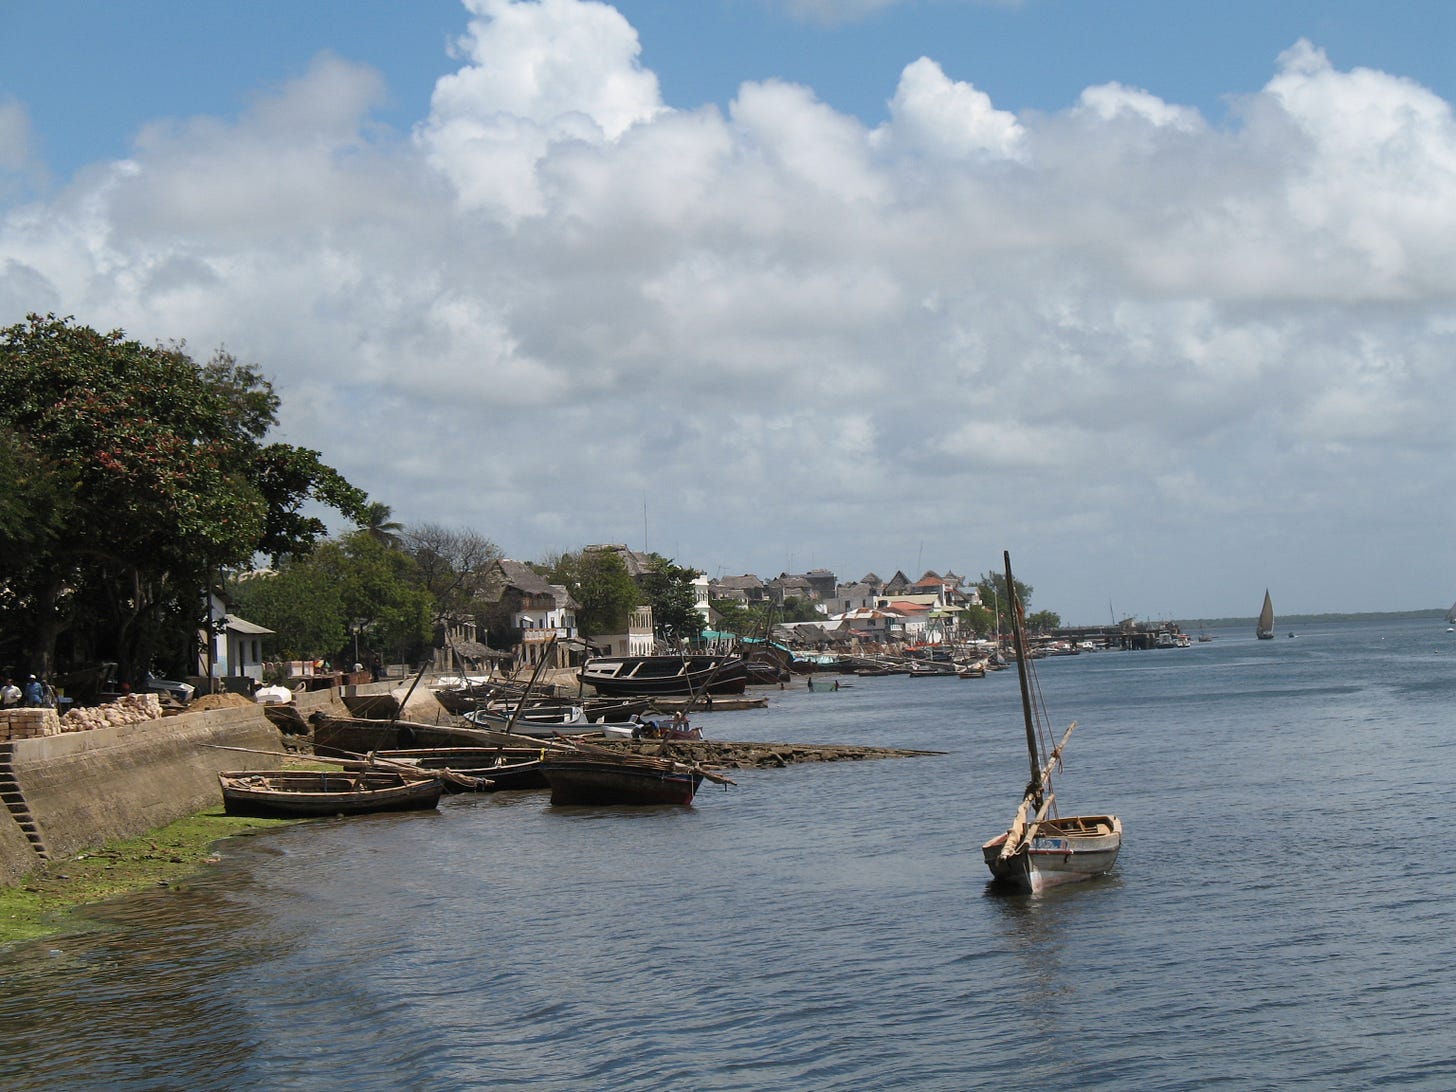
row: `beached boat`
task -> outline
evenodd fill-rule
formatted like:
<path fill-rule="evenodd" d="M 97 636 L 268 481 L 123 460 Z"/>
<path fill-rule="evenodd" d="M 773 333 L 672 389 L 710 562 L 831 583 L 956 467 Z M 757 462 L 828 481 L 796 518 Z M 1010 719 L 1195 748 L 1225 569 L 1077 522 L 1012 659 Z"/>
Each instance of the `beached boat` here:
<path fill-rule="evenodd" d="M 1012 590 L 1011 612 L 1031 777 L 1009 830 L 982 845 L 983 857 L 995 880 L 1021 890 L 1035 892 L 1053 886 L 1087 879 L 1111 870 L 1117 858 L 1122 838 L 1121 820 L 1114 815 L 1058 816 L 1051 781 L 1052 771 L 1060 766 L 1062 751 L 1075 725 L 1075 721 L 1055 747 L 1044 749 L 1046 727 L 1039 699 L 1033 702 L 1034 668 L 1025 652 L 1024 610 L 1015 594 L 1009 552 L 1004 554 L 1006 587 Z"/>
<path fill-rule="evenodd" d="M 515 747 L 523 745 L 523 735 L 482 728 L 400 721 L 376 721 L 341 717 L 315 712 L 308 718 L 315 753 L 346 755 L 405 748 Z M 565 745 L 554 739 L 531 739 L 531 745 L 551 747 Z"/>
<path fill-rule="evenodd" d="M 542 763 L 542 770 L 551 788 L 551 803 L 557 805 L 689 805 L 705 775 L 701 769 L 665 761 L 603 755 L 563 756 L 551 756 Z"/>
<path fill-rule="evenodd" d="M 1274 614 L 1271 597 L 1267 589 L 1256 627 L 1256 637 L 1261 640 L 1274 639 Z"/>
<path fill-rule="evenodd" d="M 436 808 L 444 787 L 439 777 L 406 777 L 397 772 L 348 770 L 344 771 L 235 771 L 218 773 L 226 814 L 238 816 L 269 817 L 315 817 L 403 810 L 426 810 Z"/>
<path fill-rule="evenodd" d="M 374 752 L 371 757 L 391 763 L 414 766 L 423 771 L 439 771 L 481 780 L 487 783 L 478 791 L 541 789 L 549 787 L 540 766 L 545 752 L 541 747 L 456 747 L 407 749 Z"/>
<path fill-rule="evenodd" d="M 595 657 L 588 660 L 579 671 L 580 682 L 591 686 L 601 695 L 657 695 L 742 694 L 748 682 L 748 669 L 741 657 L 733 655 L 647 655 L 636 656 Z"/>
<path fill-rule="evenodd" d="M 639 721 L 591 719 L 578 707 L 567 711 L 554 710 L 543 713 L 524 714 L 516 717 L 487 710 L 477 710 L 464 715 L 464 719 L 477 727 L 529 739 L 547 739 L 562 736 L 601 734 L 632 735 Z"/>

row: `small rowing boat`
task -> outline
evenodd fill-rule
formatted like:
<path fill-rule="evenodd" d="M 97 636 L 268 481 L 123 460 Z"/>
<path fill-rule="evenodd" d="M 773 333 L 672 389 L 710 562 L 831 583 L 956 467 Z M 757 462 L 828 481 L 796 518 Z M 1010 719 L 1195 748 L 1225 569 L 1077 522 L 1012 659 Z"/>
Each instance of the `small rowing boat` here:
<path fill-rule="evenodd" d="M 269 817 L 315 817 L 403 810 L 425 810 L 437 808 L 443 788 L 440 777 L 407 777 L 398 772 L 349 770 L 343 771 L 238 771 L 218 773 L 226 814 L 238 816 Z"/>

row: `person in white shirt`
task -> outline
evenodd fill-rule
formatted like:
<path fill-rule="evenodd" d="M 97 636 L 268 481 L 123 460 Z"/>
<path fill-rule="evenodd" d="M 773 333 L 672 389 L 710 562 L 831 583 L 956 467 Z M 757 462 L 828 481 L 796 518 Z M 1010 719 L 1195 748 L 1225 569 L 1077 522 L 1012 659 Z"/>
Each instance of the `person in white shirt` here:
<path fill-rule="evenodd" d="M 5 686 L 0 689 L 0 706 L 11 708 L 19 705 L 22 698 L 22 691 L 15 683 L 13 678 L 7 678 Z"/>

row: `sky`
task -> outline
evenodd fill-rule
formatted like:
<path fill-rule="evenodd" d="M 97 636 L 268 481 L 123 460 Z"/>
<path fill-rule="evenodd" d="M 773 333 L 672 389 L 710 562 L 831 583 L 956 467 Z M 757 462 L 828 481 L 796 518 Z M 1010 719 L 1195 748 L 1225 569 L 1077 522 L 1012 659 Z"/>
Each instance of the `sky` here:
<path fill-rule="evenodd" d="M 403 521 L 477 530 L 519 561 L 616 541 L 722 576 L 832 569 L 840 578 L 998 571 L 1006 548 L 1032 602 L 1071 623 L 1254 615 L 1268 587 L 1279 614 L 1443 608 L 1456 598 L 1456 121 L 1456 6 L 1443 0 L 1220 3 L 928 0 L 349 0 L 250 0 L 249 4 L 0 0 L 0 326 L 50 312 L 151 344 L 183 339 L 199 361 L 220 348 L 263 369 L 283 399 L 276 439 L 311 448 Z"/>

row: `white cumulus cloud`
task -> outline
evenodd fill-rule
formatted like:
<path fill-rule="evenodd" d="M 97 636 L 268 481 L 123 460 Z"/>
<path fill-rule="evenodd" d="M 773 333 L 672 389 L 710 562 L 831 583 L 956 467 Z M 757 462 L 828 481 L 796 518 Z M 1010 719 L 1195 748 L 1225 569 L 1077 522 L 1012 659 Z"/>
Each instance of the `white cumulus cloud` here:
<path fill-rule="evenodd" d="M 1335 68 L 1314 44 L 1294 43 L 1224 125 L 1120 82 L 1091 87 L 1060 111 L 1015 115 L 934 57 L 908 58 L 877 128 L 830 108 L 810 87 L 774 78 L 744 81 L 728 107 L 664 102 L 633 27 L 611 6 L 585 0 L 469 0 L 452 71 L 407 134 L 380 126 L 381 76 L 349 59 L 323 54 L 291 83 L 261 90 L 239 116 L 185 116 L 145 126 L 124 160 L 92 164 L 55 190 L 0 190 L 0 304 L 7 321 L 50 310 L 145 339 L 185 338 L 202 357 L 219 345 L 263 367 L 283 393 L 286 438 L 313 447 L 405 520 L 469 524 L 521 558 L 601 540 L 640 543 L 646 504 L 650 547 L 713 570 L 775 572 L 812 557 L 849 575 L 908 566 L 907 543 L 926 542 L 926 563 L 979 573 L 1003 546 L 1030 543 L 1029 573 L 1075 554 L 1078 580 L 1034 582 L 1066 610 L 1103 601 L 1131 556 L 1148 587 L 1215 570 L 1261 588 L 1277 562 L 1295 579 L 1339 588 L 1369 564 L 1382 524 L 1426 522 L 1429 541 L 1450 539 L 1448 439 L 1456 377 L 1456 134 L 1449 103 L 1399 74 Z M 0 103 L 0 179 L 32 167 L 24 106 Z M 1284 512 L 1319 552 L 1276 561 Z M 1434 566 L 1411 559 L 1412 581 Z"/>

